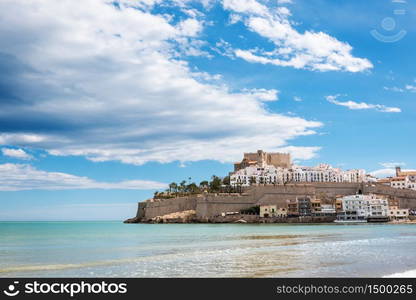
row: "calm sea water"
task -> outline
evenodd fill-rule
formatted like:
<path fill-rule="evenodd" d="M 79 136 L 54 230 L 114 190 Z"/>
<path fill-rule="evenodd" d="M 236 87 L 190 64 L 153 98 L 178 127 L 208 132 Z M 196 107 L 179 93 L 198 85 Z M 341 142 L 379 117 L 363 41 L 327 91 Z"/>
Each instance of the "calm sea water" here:
<path fill-rule="evenodd" d="M 416 269 L 416 225 L 287 225 L 275 224 L 265 225 L 223 224 L 125 224 L 119 222 L 0 222 L 0 276 L 73 277 L 276 277 L 317 277 L 372 276 L 379 277 L 409 271 Z"/>

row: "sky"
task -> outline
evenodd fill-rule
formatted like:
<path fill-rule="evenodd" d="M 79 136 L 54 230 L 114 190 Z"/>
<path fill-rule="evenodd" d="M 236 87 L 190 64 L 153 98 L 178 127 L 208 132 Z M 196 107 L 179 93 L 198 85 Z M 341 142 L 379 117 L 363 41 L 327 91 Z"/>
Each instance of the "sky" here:
<path fill-rule="evenodd" d="M 170 183 L 189 179 L 198 183 L 215 175 L 226 176 L 244 153 L 260 149 L 276 152 L 290 152 L 295 164 L 311 166 L 324 162 L 345 169 L 361 168 L 378 177 L 392 176 L 396 165 L 408 170 L 416 167 L 412 149 L 416 146 L 415 131 L 416 85 L 415 37 L 416 3 L 402 0 L 336 0 L 204 0 L 200 1 L 184 0 L 82 0 L 1 0 L 0 9 L 0 220 L 121 220 L 135 215 L 137 203 L 151 197 L 156 190 L 162 190 Z"/>

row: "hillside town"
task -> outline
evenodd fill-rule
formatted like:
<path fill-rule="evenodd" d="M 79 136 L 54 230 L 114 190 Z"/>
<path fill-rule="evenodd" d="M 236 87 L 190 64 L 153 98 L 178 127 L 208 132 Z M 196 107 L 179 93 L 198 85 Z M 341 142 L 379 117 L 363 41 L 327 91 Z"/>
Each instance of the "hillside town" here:
<path fill-rule="evenodd" d="M 325 164 L 320 164 L 314 167 L 300 166 L 292 163 L 291 155 L 287 153 L 270 153 L 259 150 L 253 153 L 244 153 L 242 161 L 234 163 L 234 170 L 224 177 L 212 176 L 210 181 L 206 180 L 197 184 L 189 178 L 179 183 L 172 182 L 167 190 L 160 192 L 155 192 L 154 197 L 140 204 L 137 217 L 132 222 L 139 220 L 150 222 L 204 222 L 303 223 L 320 223 L 407 222 L 416 222 L 416 171 L 402 170 L 397 166 L 395 176 L 380 179 L 372 176 L 363 169 L 344 170 Z"/>
<path fill-rule="evenodd" d="M 242 161 L 234 164 L 234 171 L 230 175 L 230 181 L 232 186 L 248 186 L 258 184 L 281 184 L 297 182 L 368 182 L 375 181 L 377 179 L 366 173 L 364 169 L 356 169 L 344 171 L 339 168 L 335 168 L 327 164 L 320 164 L 315 167 L 298 166 L 291 163 L 291 158 L 290 154 L 274 153 L 267 153 L 261 150 L 254 153 L 244 153 L 244 157 Z"/>
<path fill-rule="evenodd" d="M 375 182 L 399 189 L 416 189 L 416 171 L 402 171 L 400 167 L 396 167 L 396 177 L 378 179 L 366 173 L 364 169 L 343 170 L 339 168 L 335 168 L 327 164 L 320 164 L 315 167 L 298 166 L 291 163 L 291 155 L 284 153 L 267 153 L 259 149 L 256 153 L 245 153 L 242 161 L 234 164 L 234 172 L 230 173 L 230 182 L 232 186 L 239 186 L 248 187 L 254 185 L 283 185 L 289 183 L 325 182 L 363 183 Z M 338 197 L 333 204 L 321 203 L 321 199 L 306 197 L 299 197 L 294 200 L 288 200 L 284 208 L 276 205 L 259 205 L 259 214 L 261 218 L 275 217 L 280 218 L 309 216 L 314 217 L 334 217 L 336 222 L 382 222 L 407 220 L 410 214 L 416 214 L 413 210 L 399 208 L 398 204 L 384 197 L 371 194 L 367 195 L 358 194 Z"/>

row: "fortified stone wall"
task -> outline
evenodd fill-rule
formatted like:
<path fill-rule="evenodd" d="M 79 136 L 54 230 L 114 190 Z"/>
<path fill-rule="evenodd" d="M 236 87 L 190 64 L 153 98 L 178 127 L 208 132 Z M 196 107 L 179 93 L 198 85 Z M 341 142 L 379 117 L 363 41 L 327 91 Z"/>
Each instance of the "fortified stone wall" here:
<path fill-rule="evenodd" d="M 308 185 L 295 185 L 273 186 L 258 186 L 253 190 L 254 198 L 257 199 L 257 205 L 276 205 L 279 207 L 285 207 L 288 200 L 294 200 L 298 197 L 304 196 L 308 196 L 313 197 L 315 194 L 315 189 L 312 185 Z"/>
<path fill-rule="evenodd" d="M 396 200 L 401 208 L 416 208 L 416 191 L 395 189 L 387 186 L 370 184 L 350 183 L 313 183 L 308 184 L 290 184 L 282 186 L 263 186 L 251 187 L 243 194 L 209 194 L 161 200 L 140 203 L 136 217 L 139 219 L 150 219 L 154 217 L 187 210 L 195 210 L 198 218 L 205 220 L 211 217 L 220 215 L 223 212 L 235 212 L 258 205 L 273 204 L 282 207 L 286 206 L 286 201 L 305 196 L 315 197 L 320 199 L 324 202 L 332 203 L 336 196 L 352 195 L 361 192 L 365 194 L 372 193 L 388 196 L 391 200 Z"/>
<path fill-rule="evenodd" d="M 163 199 L 157 200 L 153 202 L 145 202 L 144 213 L 144 218 L 149 219 L 153 218 L 157 216 L 161 216 L 172 213 L 177 212 L 189 210 L 196 210 L 196 204 L 198 198 L 203 197 L 199 195 L 197 196 L 181 197 L 169 199 Z"/>
<path fill-rule="evenodd" d="M 289 184 L 281 186 L 258 186 L 253 190 L 255 199 L 258 199 L 258 204 L 261 205 L 271 204 L 280 207 L 284 207 L 287 200 L 294 200 L 298 197 L 302 197 L 306 196 L 319 198 L 324 202 L 332 203 L 337 196 L 341 196 L 355 194 L 364 188 L 358 183 L 310 183 L 308 184 Z"/>
<path fill-rule="evenodd" d="M 324 198 L 325 196 L 332 200 L 338 196 L 353 195 L 359 193 L 363 193 L 364 185 L 361 183 L 314 183 L 315 188 L 316 192 L 316 197 L 320 199 Z"/>
<path fill-rule="evenodd" d="M 209 194 L 204 197 L 198 199 L 197 204 L 196 213 L 197 217 L 202 219 L 211 217 L 219 215 L 223 212 L 238 212 L 243 209 L 249 208 L 255 206 L 257 201 L 255 199 L 252 194 L 242 195 L 237 194 L 225 195 L 216 195 Z"/>

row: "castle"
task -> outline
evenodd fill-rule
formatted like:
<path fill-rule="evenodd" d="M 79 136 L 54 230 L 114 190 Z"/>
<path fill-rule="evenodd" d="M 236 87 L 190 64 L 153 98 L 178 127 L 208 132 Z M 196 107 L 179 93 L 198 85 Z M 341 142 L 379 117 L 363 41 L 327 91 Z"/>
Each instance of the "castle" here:
<path fill-rule="evenodd" d="M 290 168 L 292 164 L 291 161 L 291 157 L 289 153 L 268 153 L 261 150 L 256 151 L 258 152 L 250 153 L 244 153 L 243 160 L 240 162 L 234 163 L 234 171 L 240 170 L 250 166 L 257 165 L 262 166 L 267 165 L 271 165 L 277 168 L 279 167 L 284 168 Z"/>

